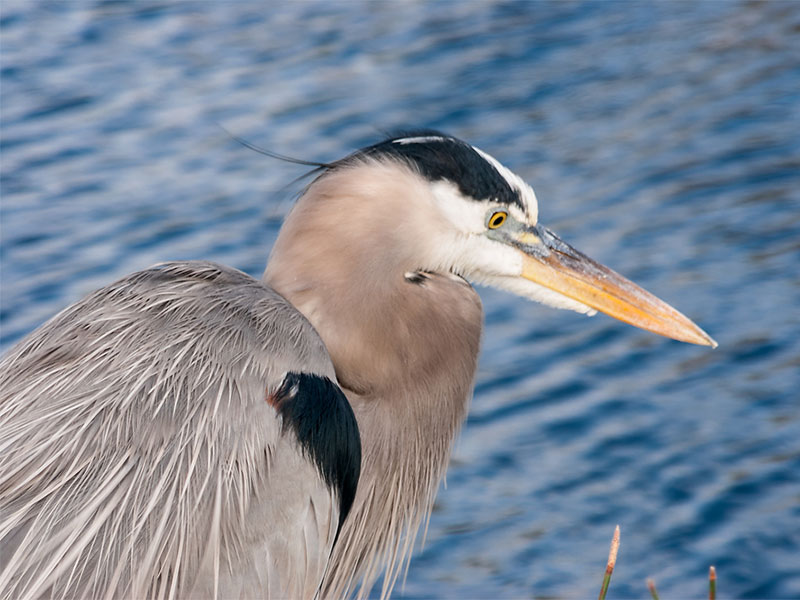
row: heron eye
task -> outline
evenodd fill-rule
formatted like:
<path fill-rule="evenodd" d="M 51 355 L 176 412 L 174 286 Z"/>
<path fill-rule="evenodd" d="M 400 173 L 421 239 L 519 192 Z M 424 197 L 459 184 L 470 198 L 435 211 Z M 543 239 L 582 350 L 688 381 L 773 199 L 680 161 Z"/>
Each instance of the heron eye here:
<path fill-rule="evenodd" d="M 508 215 L 505 211 L 500 211 L 494 213 L 490 218 L 488 224 L 489 229 L 496 229 L 503 225 Z"/>

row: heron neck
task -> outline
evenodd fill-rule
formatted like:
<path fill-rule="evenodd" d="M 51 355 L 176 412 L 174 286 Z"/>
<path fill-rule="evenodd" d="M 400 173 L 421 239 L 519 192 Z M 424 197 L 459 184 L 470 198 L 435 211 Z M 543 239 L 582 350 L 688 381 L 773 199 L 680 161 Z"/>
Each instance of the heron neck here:
<path fill-rule="evenodd" d="M 376 164 L 348 168 L 347 172 L 326 174 L 311 185 L 287 217 L 273 248 L 263 280 L 290 301 L 317 329 L 331 354 L 340 384 L 363 394 L 380 394 L 382 389 L 402 379 L 409 367 L 426 368 L 420 361 L 418 328 L 428 329 L 437 312 L 429 313 L 431 297 L 419 294 L 419 288 L 408 283 L 404 274 L 424 266 L 419 240 L 428 239 L 422 196 L 430 190 L 409 172 L 396 166 Z"/>
<path fill-rule="evenodd" d="M 287 218 L 272 252 L 263 280 L 290 301 L 317 329 L 331 356 L 338 378 L 357 416 L 362 440 L 362 470 L 354 507 L 341 532 L 324 586 L 324 597 L 343 597 L 353 584 L 352 573 L 365 581 L 358 595 L 364 596 L 386 566 L 385 585 L 392 586 L 404 557 L 410 553 L 418 528 L 426 519 L 447 464 L 454 437 L 466 415 L 479 350 L 482 310 L 479 298 L 469 285 L 446 274 L 432 274 L 419 283 L 405 277 L 405 272 L 419 267 L 418 248 L 407 228 L 418 230 L 425 224 L 408 222 L 424 212 L 413 204 L 415 180 L 361 178 L 357 187 L 345 187 L 355 180 L 352 175 L 339 181 L 324 178 L 311 186 Z"/>

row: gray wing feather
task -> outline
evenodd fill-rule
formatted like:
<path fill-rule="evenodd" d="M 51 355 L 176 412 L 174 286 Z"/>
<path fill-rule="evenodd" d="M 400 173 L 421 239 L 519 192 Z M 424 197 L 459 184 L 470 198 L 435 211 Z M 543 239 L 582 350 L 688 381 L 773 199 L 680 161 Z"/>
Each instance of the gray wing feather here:
<path fill-rule="evenodd" d="M 275 411 L 264 399 L 288 371 L 317 373 L 335 380 L 333 368 L 321 339 L 306 320 L 278 294 L 240 271 L 208 263 L 166 263 L 134 274 L 96 292 L 60 313 L 12 349 L 0 366 L 0 597 L 7 598 L 40 597 L 92 597 L 263 596 L 266 590 L 276 596 L 313 597 L 324 574 L 336 532 L 339 509 L 331 491 L 294 441 L 283 433 Z"/>

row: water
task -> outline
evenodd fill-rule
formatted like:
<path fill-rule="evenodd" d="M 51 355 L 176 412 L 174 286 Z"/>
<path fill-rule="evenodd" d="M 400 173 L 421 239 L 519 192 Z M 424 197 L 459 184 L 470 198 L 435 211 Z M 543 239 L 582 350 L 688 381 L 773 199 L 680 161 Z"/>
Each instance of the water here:
<path fill-rule="evenodd" d="M 0 320 L 3 350 L 70 302 L 126 273 L 167 259 L 214 259 L 258 276 L 297 185 L 286 187 L 303 170 L 267 159 L 232 142 L 217 123 L 261 146 L 309 159 L 332 160 L 396 127 L 421 126 L 445 129 L 489 151 L 535 185 L 542 220 L 570 242 L 670 301 L 708 330 L 721 344 L 716 351 L 667 341 L 600 316 L 590 318 L 550 310 L 492 290 L 482 290 L 487 324 L 475 398 L 432 520 L 425 549 L 413 559 L 403 593 L 410 598 L 590 597 L 597 594 L 613 527 L 622 527 L 622 547 L 610 594 L 613 598 L 646 597 L 645 577 L 654 577 L 663 597 L 703 597 L 708 565 L 717 565 L 721 593 L 727 597 L 800 598 L 800 175 L 800 5 L 791 2 L 387 3 L 34 2 L 3 0 L 0 10 L 2 89 Z"/>

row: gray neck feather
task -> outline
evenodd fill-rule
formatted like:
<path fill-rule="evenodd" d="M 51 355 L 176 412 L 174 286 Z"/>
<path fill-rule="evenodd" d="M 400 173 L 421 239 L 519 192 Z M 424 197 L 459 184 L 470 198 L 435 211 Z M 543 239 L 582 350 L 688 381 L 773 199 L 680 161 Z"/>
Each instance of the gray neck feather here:
<path fill-rule="evenodd" d="M 407 235 L 393 236 L 395 230 L 413 228 L 421 238 L 435 233 L 427 230 L 430 213 L 425 194 L 429 188 L 407 170 L 387 165 L 366 165 L 342 178 L 328 174 L 313 184 L 290 213 L 273 250 L 264 280 L 296 306 L 318 330 L 332 357 L 337 376 L 355 411 L 362 437 L 362 472 L 354 506 L 342 529 L 322 589 L 322 598 L 338 598 L 354 594 L 364 599 L 383 571 L 382 597 L 388 596 L 412 551 L 421 524 L 426 523 L 457 432 L 466 415 L 479 349 L 482 312 L 479 298 L 470 286 L 445 274 L 433 274 L 421 283 L 408 282 L 404 273 L 425 267 L 424 257 L 415 255 L 415 246 L 404 245 Z M 351 235 L 341 235 L 349 222 L 354 229 Z"/>

